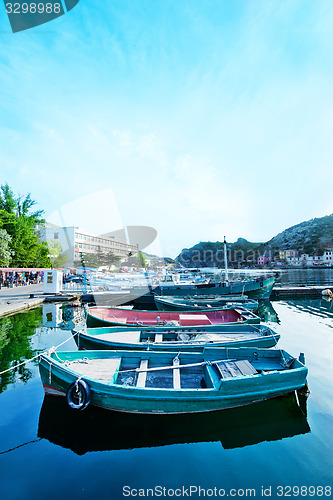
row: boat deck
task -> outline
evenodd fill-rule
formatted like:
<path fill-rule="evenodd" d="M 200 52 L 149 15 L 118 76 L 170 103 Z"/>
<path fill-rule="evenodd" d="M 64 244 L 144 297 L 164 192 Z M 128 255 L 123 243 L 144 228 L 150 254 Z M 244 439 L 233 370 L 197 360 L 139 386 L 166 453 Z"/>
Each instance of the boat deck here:
<path fill-rule="evenodd" d="M 106 359 L 83 360 L 71 361 L 68 365 L 70 369 L 85 377 L 88 377 L 95 380 L 106 383 L 110 383 L 119 367 L 121 362 L 121 358 L 108 358 Z"/>
<path fill-rule="evenodd" d="M 259 330 L 258 331 L 254 330 L 250 332 L 238 333 L 229 332 L 223 333 L 213 333 L 199 332 L 191 333 L 190 331 L 186 330 L 178 332 L 170 330 L 166 332 L 144 331 L 134 330 L 129 330 L 128 332 L 124 331 L 118 332 L 99 333 L 91 334 L 91 338 L 114 343 L 125 344 L 156 343 L 163 343 L 167 344 L 174 343 L 191 343 L 224 342 L 236 342 L 241 340 L 258 339 L 263 337 L 263 333 Z"/>

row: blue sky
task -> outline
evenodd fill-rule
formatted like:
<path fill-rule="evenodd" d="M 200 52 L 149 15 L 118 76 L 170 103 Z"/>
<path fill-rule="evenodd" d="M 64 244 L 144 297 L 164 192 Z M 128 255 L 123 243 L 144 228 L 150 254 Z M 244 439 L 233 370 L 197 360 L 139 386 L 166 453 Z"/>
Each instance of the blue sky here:
<path fill-rule="evenodd" d="M 65 222 L 103 231 L 119 229 L 119 224 L 152 226 L 157 230 L 163 254 L 172 256 L 200 241 L 245 238 L 254 241 L 266 241 L 284 229 L 305 220 L 333 213 L 332 181 L 333 75 L 333 2 L 329 1 L 191 0 L 80 0 L 79 5 L 66 15 L 38 28 L 13 35 L 3 8 L 0 13 L 0 164 L 1 182 L 7 182 L 19 193 L 31 192 L 48 216 L 78 199 L 67 213 Z"/>

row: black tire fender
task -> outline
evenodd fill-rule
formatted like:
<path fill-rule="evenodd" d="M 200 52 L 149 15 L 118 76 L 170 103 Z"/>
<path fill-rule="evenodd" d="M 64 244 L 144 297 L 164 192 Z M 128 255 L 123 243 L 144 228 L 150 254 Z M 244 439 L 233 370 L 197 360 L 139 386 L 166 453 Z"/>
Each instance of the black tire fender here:
<path fill-rule="evenodd" d="M 67 390 L 66 397 L 68 405 L 72 408 L 78 410 L 83 410 L 89 405 L 91 398 L 91 393 L 89 385 L 83 379 L 79 379 L 74 382 L 70 384 Z"/>

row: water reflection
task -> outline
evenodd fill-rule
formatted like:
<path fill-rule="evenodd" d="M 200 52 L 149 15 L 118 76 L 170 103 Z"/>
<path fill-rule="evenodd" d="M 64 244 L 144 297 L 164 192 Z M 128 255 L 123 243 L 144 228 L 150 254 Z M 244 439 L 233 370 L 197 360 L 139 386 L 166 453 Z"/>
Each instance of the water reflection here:
<path fill-rule="evenodd" d="M 293 394 L 240 408 L 204 414 L 182 415 L 145 415 L 120 413 L 89 407 L 83 412 L 78 412 L 69 408 L 64 398 L 45 396 L 39 417 L 38 436 L 62 447 L 70 449 L 79 455 L 94 451 L 129 449 L 145 447 L 155 447 L 180 443 L 220 441 L 224 449 L 242 447 L 259 443 L 263 441 L 273 441 L 310 432 L 306 416 L 306 394 Z"/>
<path fill-rule="evenodd" d="M 43 305 L 43 326 L 50 328 L 55 328 L 59 327 L 65 330 L 72 330 L 76 325 L 84 320 L 84 311 L 82 307 L 78 306 L 78 307 L 71 304 L 67 305 L 60 303 L 47 303 Z"/>
<path fill-rule="evenodd" d="M 300 269 L 280 269 L 276 274 L 276 286 L 291 286 L 289 285 L 298 286 L 306 285 L 309 286 L 317 286 L 321 285 L 326 286 L 330 286 L 333 281 L 333 268 L 324 269 L 318 268 L 302 268 Z"/>
<path fill-rule="evenodd" d="M 325 298 L 317 299 L 312 299 L 308 298 L 306 299 L 288 299 L 287 303 L 289 307 L 292 307 L 302 312 L 305 312 L 318 317 L 324 318 L 328 318 L 333 319 L 333 301 Z M 333 323 L 329 324 L 327 325 L 333 327 Z"/>
<path fill-rule="evenodd" d="M 30 341 L 35 332 L 35 329 L 39 326 L 42 321 L 42 307 L 36 308 L 25 312 L 0 319 L 0 371 L 6 370 L 20 361 L 31 358 L 35 355 L 35 351 L 31 348 Z M 7 386 L 19 379 L 25 382 L 30 379 L 32 375 L 30 370 L 24 364 L 0 376 L 0 393 L 6 390 Z"/>
<path fill-rule="evenodd" d="M 264 299 L 266 300 L 260 300 L 259 302 L 258 311 L 258 315 L 263 322 L 272 322 L 280 324 L 280 321 L 278 315 L 269 299 Z"/>

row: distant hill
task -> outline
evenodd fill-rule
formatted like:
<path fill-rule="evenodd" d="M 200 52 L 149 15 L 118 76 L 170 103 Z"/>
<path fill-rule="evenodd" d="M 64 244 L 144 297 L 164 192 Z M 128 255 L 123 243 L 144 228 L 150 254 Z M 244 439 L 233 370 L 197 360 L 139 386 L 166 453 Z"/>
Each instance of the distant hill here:
<path fill-rule="evenodd" d="M 262 246 L 261 249 L 267 248 L 272 251 L 276 250 L 293 249 L 297 250 L 301 253 L 306 253 L 310 255 L 316 253 L 322 253 L 323 249 L 328 246 L 333 246 L 333 214 L 327 216 L 312 219 L 293 226 L 283 231 Z"/>
<path fill-rule="evenodd" d="M 223 242 L 201 242 L 188 249 L 183 249 L 181 253 L 177 256 L 176 261 L 186 267 L 224 267 L 224 249 Z M 242 262 L 247 260 L 251 256 L 255 256 L 258 248 L 262 246 L 262 243 L 252 243 L 243 238 L 239 238 L 236 242 L 227 244 L 228 256 L 228 260 L 230 263 L 235 262 Z"/>
<path fill-rule="evenodd" d="M 235 243 L 228 243 L 228 261 L 231 265 L 249 262 L 249 261 L 256 262 L 258 256 L 270 253 L 273 257 L 277 255 L 279 250 L 292 249 L 296 250 L 300 253 L 306 253 L 310 255 L 315 253 L 320 255 L 325 247 L 329 246 L 333 246 L 333 214 L 327 216 L 306 221 L 291 227 L 280 233 L 267 242 L 258 243 L 250 242 L 243 238 L 239 238 Z M 224 263 L 223 242 L 201 242 L 188 249 L 183 249 L 176 259 L 182 265 L 186 267 L 223 267 Z"/>

